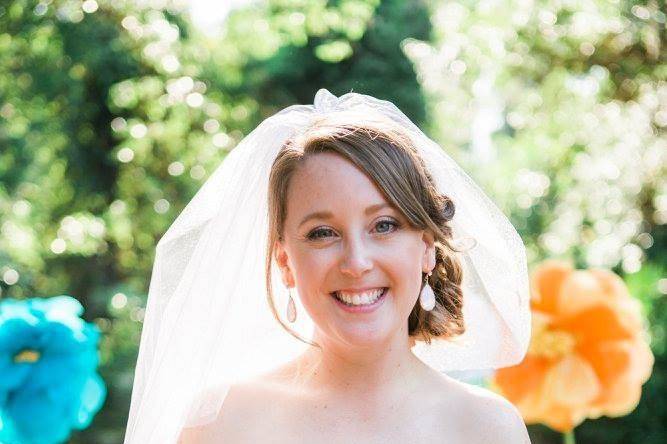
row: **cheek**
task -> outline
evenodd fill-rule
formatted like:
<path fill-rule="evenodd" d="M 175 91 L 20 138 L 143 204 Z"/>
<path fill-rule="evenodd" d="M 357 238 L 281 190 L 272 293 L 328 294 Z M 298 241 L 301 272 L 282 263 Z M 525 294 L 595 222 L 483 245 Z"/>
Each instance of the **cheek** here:
<path fill-rule="evenodd" d="M 402 301 L 411 309 L 417 299 L 421 285 L 422 274 L 423 244 L 414 236 L 406 237 L 397 250 L 400 252 L 391 256 L 391 260 L 385 261 L 387 269 L 391 270 L 391 279 L 396 287 L 396 294 L 400 296 Z"/>
<path fill-rule="evenodd" d="M 295 276 L 299 297 L 304 308 L 313 321 L 318 325 L 325 325 L 330 316 L 330 307 L 328 307 L 329 301 L 324 298 L 329 296 L 324 294 L 327 289 L 327 284 L 331 285 L 328 279 L 328 276 L 335 265 L 335 255 L 324 250 L 311 250 L 298 252 L 293 258 L 293 263 L 295 270 Z"/>
<path fill-rule="evenodd" d="M 299 286 L 310 294 L 323 291 L 325 290 L 326 280 L 327 273 L 335 266 L 335 254 L 331 251 L 325 249 L 315 250 L 308 250 L 296 251 L 292 258 L 295 270 L 295 277 Z"/>

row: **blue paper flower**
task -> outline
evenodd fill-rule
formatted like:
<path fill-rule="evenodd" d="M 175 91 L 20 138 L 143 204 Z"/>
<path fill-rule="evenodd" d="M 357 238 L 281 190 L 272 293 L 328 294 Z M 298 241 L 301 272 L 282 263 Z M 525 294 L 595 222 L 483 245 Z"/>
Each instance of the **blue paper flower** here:
<path fill-rule="evenodd" d="M 21 300 L 0 300 L 0 442 L 4 444 L 53 444 L 65 441 L 73 429 L 86 429 L 106 398 L 106 388 L 102 379 L 96 372 L 98 361 L 97 345 L 100 337 L 99 329 L 93 324 L 88 323 L 79 317 L 83 311 L 82 305 L 74 298 L 67 296 Z"/>

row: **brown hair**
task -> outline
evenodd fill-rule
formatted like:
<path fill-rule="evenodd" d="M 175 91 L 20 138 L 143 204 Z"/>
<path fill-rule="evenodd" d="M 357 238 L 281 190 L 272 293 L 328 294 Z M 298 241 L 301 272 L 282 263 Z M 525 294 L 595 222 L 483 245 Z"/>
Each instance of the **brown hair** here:
<path fill-rule="evenodd" d="M 277 313 L 271 287 L 272 258 L 276 241 L 282 241 L 287 209 L 286 198 L 291 177 L 308 157 L 323 152 L 335 153 L 345 158 L 367 174 L 383 193 L 388 201 L 404 215 L 412 227 L 418 229 L 429 229 L 434 233 L 436 250 L 436 265 L 428 281 L 436 296 L 436 305 L 432 311 L 424 311 L 417 301 L 408 318 L 408 331 L 410 336 L 428 343 L 435 337 L 449 338 L 460 334 L 465 330 L 462 312 L 462 269 L 459 261 L 453 254 L 458 251 L 450 243 L 452 233 L 448 223 L 454 217 L 455 207 L 451 199 L 438 192 L 433 179 L 408 136 L 396 125 L 389 121 L 364 119 L 362 123 L 353 123 L 362 120 L 340 117 L 322 117 L 303 132 L 287 140 L 278 153 L 270 171 L 268 198 L 269 226 L 266 262 L 266 280 L 268 304 L 275 318 L 293 336 L 312 345 L 318 346 L 306 340 L 289 328 Z"/>

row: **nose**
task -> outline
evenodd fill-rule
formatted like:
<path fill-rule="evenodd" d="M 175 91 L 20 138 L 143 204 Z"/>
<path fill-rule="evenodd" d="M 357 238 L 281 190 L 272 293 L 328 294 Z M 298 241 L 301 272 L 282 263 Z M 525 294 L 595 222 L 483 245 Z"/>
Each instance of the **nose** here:
<path fill-rule="evenodd" d="M 346 274 L 354 278 L 362 277 L 365 273 L 373 268 L 373 262 L 368 247 L 364 245 L 363 241 L 359 239 L 346 241 L 345 244 L 343 254 L 340 264 L 340 269 L 343 274 Z"/>

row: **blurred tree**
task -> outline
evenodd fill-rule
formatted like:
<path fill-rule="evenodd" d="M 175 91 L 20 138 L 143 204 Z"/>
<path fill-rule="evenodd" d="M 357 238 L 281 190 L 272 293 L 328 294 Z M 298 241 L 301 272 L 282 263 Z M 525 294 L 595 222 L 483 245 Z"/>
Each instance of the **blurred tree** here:
<path fill-rule="evenodd" d="M 232 12 L 225 25 L 224 39 L 214 43 L 211 64 L 206 67 L 206 77 L 211 79 L 212 85 L 233 95 L 251 98 L 256 101 L 254 123 L 286 106 L 296 103 L 311 103 L 318 88 L 326 88 L 338 96 L 351 91 L 393 101 L 412 119 L 418 122 L 425 121 L 425 104 L 411 63 L 402 51 L 402 43 L 407 37 L 429 40 L 431 26 L 427 8 L 424 0 L 376 0 L 295 2 L 283 0 L 270 0 L 256 6 Z M 220 75 L 224 68 L 229 69 L 230 61 L 238 67 L 238 74 L 230 77 Z"/>
<path fill-rule="evenodd" d="M 181 41 L 187 38 L 182 14 L 174 2 L 151 2 L 151 8 L 130 2 L 65 0 L 51 1 L 13 0 L 0 4 L 0 213 L 2 217 L 0 243 L 0 294 L 10 297 L 46 296 L 69 293 L 84 303 L 86 317 L 95 321 L 106 335 L 101 347 L 103 366 L 101 372 L 110 387 L 107 402 L 90 429 L 75 436 L 73 442 L 120 443 L 124 431 L 145 295 L 155 243 L 205 176 L 204 166 L 211 156 L 223 157 L 210 147 L 211 136 L 202 129 L 210 113 L 220 112 L 220 105 L 208 106 L 204 84 L 189 77 L 193 67 L 181 58 Z"/>

